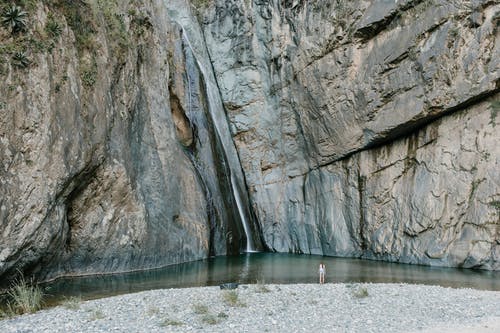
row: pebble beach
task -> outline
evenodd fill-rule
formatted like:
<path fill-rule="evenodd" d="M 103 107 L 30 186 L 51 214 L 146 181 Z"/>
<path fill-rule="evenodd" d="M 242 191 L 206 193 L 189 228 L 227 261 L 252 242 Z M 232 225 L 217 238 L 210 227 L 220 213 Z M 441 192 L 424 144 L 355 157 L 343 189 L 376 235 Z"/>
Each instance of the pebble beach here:
<path fill-rule="evenodd" d="M 33 313 L 6 319 L 0 321 L 0 333 L 20 332 L 206 332 L 427 332 L 500 332 L 500 292 L 468 289 L 454 289 L 435 286 L 400 284 L 328 284 L 300 284 L 286 285 L 262 284 L 240 285 L 235 290 L 222 290 L 218 287 L 206 287 L 153 290 L 88 301 L 71 299 L 58 306 Z"/>

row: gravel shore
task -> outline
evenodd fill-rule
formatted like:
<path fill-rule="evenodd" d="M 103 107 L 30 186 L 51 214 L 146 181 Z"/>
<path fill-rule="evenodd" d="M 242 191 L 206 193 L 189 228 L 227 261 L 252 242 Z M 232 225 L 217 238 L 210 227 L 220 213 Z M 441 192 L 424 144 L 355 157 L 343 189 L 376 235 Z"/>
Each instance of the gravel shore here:
<path fill-rule="evenodd" d="M 0 321 L 0 332 L 192 332 L 415 332 L 500 332 L 500 292 L 465 289 L 454 289 L 435 286 L 396 284 L 324 284 L 258 285 L 241 285 L 233 291 L 221 290 L 217 287 L 212 287 L 154 290 L 89 301 L 74 301 L 32 314 Z"/>

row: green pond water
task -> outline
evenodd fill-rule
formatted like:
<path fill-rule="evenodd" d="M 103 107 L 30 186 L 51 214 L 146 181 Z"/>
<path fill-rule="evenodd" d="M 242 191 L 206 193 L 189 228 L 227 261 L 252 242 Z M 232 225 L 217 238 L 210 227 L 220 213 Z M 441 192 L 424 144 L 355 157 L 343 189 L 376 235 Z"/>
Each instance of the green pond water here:
<path fill-rule="evenodd" d="M 446 287 L 491 290 L 500 290 L 500 272 L 483 271 L 464 269 L 443 268 L 400 264 L 366 260 L 304 255 L 265 253 L 252 253 L 238 256 L 219 257 L 170 266 L 160 269 L 132 273 L 73 278 L 64 278 L 43 286 L 48 298 L 47 302 L 54 304 L 63 299 L 74 296 L 84 299 L 90 299 L 154 289 L 202 286 L 212 286 L 227 282 L 236 282 L 244 284 L 259 283 L 318 283 L 318 267 L 320 262 L 326 263 L 326 283 L 355 283 L 359 282 L 380 283 L 404 283 L 438 285 Z"/>

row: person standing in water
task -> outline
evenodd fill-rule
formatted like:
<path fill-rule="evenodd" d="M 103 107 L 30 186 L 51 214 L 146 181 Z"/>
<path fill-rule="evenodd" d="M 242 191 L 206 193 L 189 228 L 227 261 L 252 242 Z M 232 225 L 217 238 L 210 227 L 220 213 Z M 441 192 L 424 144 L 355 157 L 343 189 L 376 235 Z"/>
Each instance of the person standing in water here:
<path fill-rule="evenodd" d="M 325 278 L 326 269 L 325 265 L 321 262 L 319 266 L 319 282 L 320 284 L 324 284 Z"/>

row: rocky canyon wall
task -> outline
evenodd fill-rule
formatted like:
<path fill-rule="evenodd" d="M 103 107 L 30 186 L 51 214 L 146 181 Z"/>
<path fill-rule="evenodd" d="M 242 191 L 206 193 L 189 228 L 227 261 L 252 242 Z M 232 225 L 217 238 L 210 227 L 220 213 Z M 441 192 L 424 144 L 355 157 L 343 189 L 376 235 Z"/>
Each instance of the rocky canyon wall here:
<path fill-rule="evenodd" d="M 162 1 L 39 1 L 21 8 L 27 12 L 27 25 L 19 31 L 1 30 L 1 47 L 0 188 L 0 274 L 3 286 L 18 270 L 44 280 L 63 275 L 95 274 L 151 268 L 223 254 L 239 252 L 244 237 L 230 179 L 231 172 L 209 111 L 207 86 L 179 25 L 169 19 L 166 6 Z"/>
<path fill-rule="evenodd" d="M 204 33 L 247 180 L 251 199 L 267 245 L 276 251 L 360 257 L 423 264 L 499 269 L 500 246 L 498 205 L 500 194 L 498 107 L 500 82 L 499 5 L 491 1 L 260 1 L 216 1 L 203 11 Z"/>
<path fill-rule="evenodd" d="M 80 1 L 48 0 L 35 2 L 17 1 L 28 13 L 27 26 L 18 31 L 0 27 L 0 116 L 0 275 L 4 284 L 19 270 L 44 280 L 64 275 L 105 273 L 145 269 L 244 250 L 249 242 L 255 249 L 376 259 L 421 264 L 500 270 L 500 180 L 499 163 L 500 53 L 499 36 L 500 6 L 496 1 L 422 0 L 381 1 L 315 0 L 174 0 Z"/>

